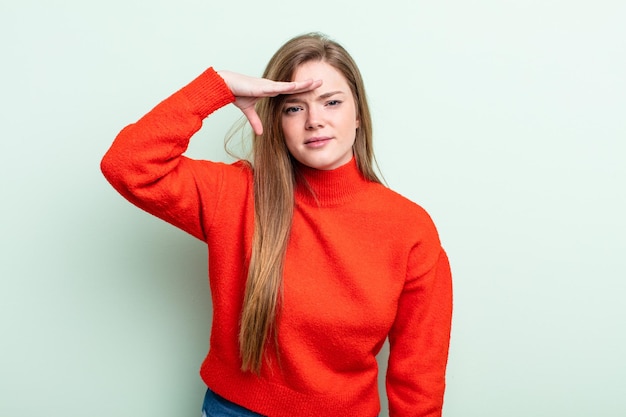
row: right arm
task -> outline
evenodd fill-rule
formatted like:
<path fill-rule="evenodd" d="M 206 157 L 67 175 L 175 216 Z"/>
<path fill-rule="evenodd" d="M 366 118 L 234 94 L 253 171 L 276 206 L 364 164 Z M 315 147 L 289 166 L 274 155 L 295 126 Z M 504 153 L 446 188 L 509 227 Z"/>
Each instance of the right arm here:
<path fill-rule="evenodd" d="M 264 79 L 251 77 L 225 71 L 219 74 L 210 68 L 187 85 L 163 101 L 138 121 L 126 127 L 120 132 L 102 160 L 101 165 L 102 172 L 115 189 L 132 203 L 184 230 L 202 240 L 206 238 L 199 213 L 209 211 L 207 199 L 203 199 L 199 190 L 220 190 L 220 172 L 216 166 L 184 157 L 191 136 L 201 128 L 203 120 L 214 111 L 232 102 L 245 114 L 256 133 L 262 135 L 262 125 L 253 107 L 259 98 L 307 91 L 320 85 L 320 81 L 292 82 L 276 82 Z"/>
<path fill-rule="evenodd" d="M 190 83 L 160 103 L 138 121 L 126 127 L 120 132 L 102 160 L 101 167 L 104 176 L 118 192 L 135 205 L 179 227 L 204 241 L 204 233 L 199 214 L 202 208 L 195 181 L 202 178 L 198 174 L 202 164 L 182 156 L 187 148 L 191 136 L 201 128 L 203 119 L 214 111 L 227 104 L 233 102 L 235 98 L 225 83 L 212 69 L 208 69 Z"/>

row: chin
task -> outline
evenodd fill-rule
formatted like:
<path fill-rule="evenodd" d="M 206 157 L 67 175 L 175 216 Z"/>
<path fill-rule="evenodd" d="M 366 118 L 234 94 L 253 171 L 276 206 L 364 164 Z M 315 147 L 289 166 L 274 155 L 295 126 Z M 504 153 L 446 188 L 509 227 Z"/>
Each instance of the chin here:
<path fill-rule="evenodd" d="M 332 170 L 337 168 L 343 164 L 338 161 L 334 161 L 312 160 L 302 160 L 298 161 L 307 167 L 319 170 Z"/>
<path fill-rule="evenodd" d="M 347 155 L 343 154 L 340 158 L 332 155 L 325 155 L 321 153 L 316 154 L 318 155 L 312 154 L 300 155 L 300 157 L 295 157 L 296 160 L 303 165 L 307 166 L 307 167 L 319 170 L 333 170 L 338 168 L 346 164 L 352 160 L 354 154 Z"/>

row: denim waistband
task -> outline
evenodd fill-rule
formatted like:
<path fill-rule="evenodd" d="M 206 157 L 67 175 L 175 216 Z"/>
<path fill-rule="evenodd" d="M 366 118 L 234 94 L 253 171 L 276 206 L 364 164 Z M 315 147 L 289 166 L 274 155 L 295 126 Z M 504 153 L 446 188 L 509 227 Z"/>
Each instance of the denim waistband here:
<path fill-rule="evenodd" d="M 202 409 L 202 417 L 263 417 L 262 415 L 254 412 L 232 402 L 220 396 L 209 389 L 207 389 Z"/>

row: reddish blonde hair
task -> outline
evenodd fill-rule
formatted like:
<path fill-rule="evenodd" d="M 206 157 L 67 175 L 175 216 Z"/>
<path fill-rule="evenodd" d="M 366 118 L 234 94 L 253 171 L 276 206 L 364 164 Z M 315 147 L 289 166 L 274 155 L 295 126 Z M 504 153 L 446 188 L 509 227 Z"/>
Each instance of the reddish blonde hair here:
<path fill-rule="evenodd" d="M 264 127 L 263 136 L 254 136 L 252 150 L 254 175 L 255 228 L 241 321 L 239 340 L 242 363 L 242 370 L 259 373 L 267 340 L 270 334 L 276 339 L 284 259 L 291 228 L 294 206 L 295 173 L 293 160 L 286 146 L 281 126 L 281 111 L 285 96 L 280 96 L 259 100 L 256 108 Z M 356 63 L 342 46 L 319 33 L 310 33 L 293 38 L 284 44 L 271 58 L 262 77 L 277 81 L 291 81 L 296 69 L 307 61 L 324 61 L 342 73 L 349 85 L 355 101 L 359 122 L 353 150 L 358 168 L 366 179 L 381 183 L 374 169 L 375 161 L 372 142 L 372 124 L 363 81 Z"/>

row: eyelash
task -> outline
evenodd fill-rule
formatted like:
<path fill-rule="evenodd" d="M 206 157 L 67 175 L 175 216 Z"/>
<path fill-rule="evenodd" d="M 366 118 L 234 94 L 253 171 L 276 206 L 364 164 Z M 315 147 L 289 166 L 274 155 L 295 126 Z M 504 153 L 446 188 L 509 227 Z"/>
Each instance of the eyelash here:
<path fill-rule="evenodd" d="M 298 111 L 303 109 L 299 107 L 289 107 L 285 109 L 284 108 L 284 113 L 287 114 L 296 113 L 294 112 Z"/>
<path fill-rule="evenodd" d="M 284 113 L 286 114 L 290 114 L 295 113 L 301 110 L 304 110 L 300 107 L 292 106 L 293 107 L 288 107 L 284 109 Z M 331 100 L 327 102 L 326 101 L 325 106 L 330 106 L 332 107 L 337 106 L 343 102 L 340 100 Z"/>

